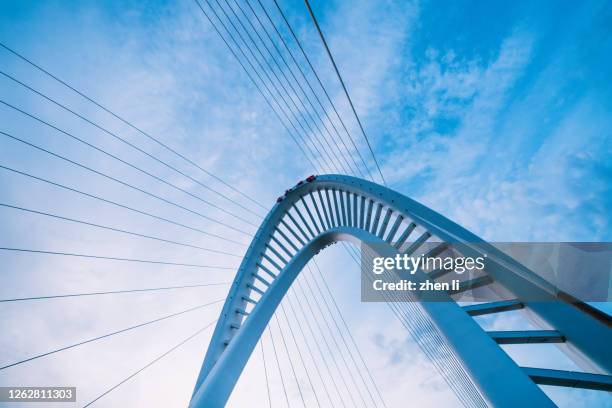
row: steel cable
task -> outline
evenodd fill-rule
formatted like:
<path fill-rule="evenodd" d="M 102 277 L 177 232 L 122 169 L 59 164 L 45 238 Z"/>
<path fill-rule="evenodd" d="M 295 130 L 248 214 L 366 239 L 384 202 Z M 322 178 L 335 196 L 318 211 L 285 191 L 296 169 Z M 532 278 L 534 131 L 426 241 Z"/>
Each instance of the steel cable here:
<path fill-rule="evenodd" d="M 204 331 L 213 325 L 217 320 L 216 319 L 202 327 L 189 336 L 178 343 L 165 352 L 154 359 L 130 375 L 111 387 L 83 406 L 85 408 L 91 405 L 117 388 L 134 377 L 142 372 L 186 343 L 197 336 Z"/>
<path fill-rule="evenodd" d="M 14 136 L 0 130 L 0 134 L 13 140 L 21 143 L 39 151 L 46 153 L 54 157 L 86 170 L 90 172 L 120 184 L 131 189 L 188 212 L 207 220 L 223 226 L 234 231 L 252 237 L 251 233 L 242 230 L 208 216 L 177 203 L 121 180 L 83 164 L 56 153 Z"/>
<path fill-rule="evenodd" d="M 213 283 L 189 285 L 173 286 L 138 289 L 130 289 L 110 291 L 104 291 L 81 293 L 74 293 L 54 295 L 35 296 L 16 298 L 0 299 L 0 303 L 16 302 L 49 299 L 67 298 L 116 294 L 141 293 L 163 291 L 169 290 L 186 289 L 205 287 L 228 285 L 232 282 L 222 282 L 220 283 Z"/>
<path fill-rule="evenodd" d="M 290 129 L 260 86 L 250 73 L 234 50 L 230 45 L 227 39 L 222 35 L 220 30 L 198 0 L 194 0 L 194 1 L 205 17 L 210 23 L 213 28 L 227 48 L 245 72 L 247 76 L 264 99 L 266 103 L 270 108 L 289 135 L 312 166 L 314 169 L 316 167 L 310 158 L 306 153 L 302 145 Z M 297 135 L 300 136 L 295 127 L 281 108 L 280 110 L 287 119 L 289 123 L 294 129 Z M 256 74 L 270 95 L 272 94 L 257 72 L 255 71 Z M 226 31 L 225 25 L 215 13 L 215 15 Z M 236 45 L 236 42 L 230 32 L 229 34 L 231 39 Z M 238 47 L 237 47 L 242 54 L 244 52 Z M 247 63 L 251 63 L 247 58 Z M 309 147 L 305 144 L 306 148 Z"/>
<path fill-rule="evenodd" d="M 296 59 L 288 45 L 274 23 L 269 14 L 261 2 L 258 0 L 258 2 L 265 14 L 267 19 L 274 29 L 278 37 L 300 73 L 304 81 L 307 85 L 313 95 L 324 115 L 328 120 L 345 149 L 348 155 L 351 159 L 354 165 L 359 171 L 360 175 L 364 178 L 366 177 L 357 163 L 354 157 L 350 154 L 350 150 L 338 130 L 322 103 Z M 293 71 L 289 66 L 283 55 L 276 45 L 268 31 L 251 5 L 249 0 L 245 2 L 268 37 L 290 73 L 294 80 L 302 91 L 319 119 L 329 133 L 329 130 L 314 106 L 313 102 L 312 102 L 296 77 Z M 367 168 L 364 161 L 364 166 Z M 360 155 L 359 151 L 356 152 Z"/>
<path fill-rule="evenodd" d="M 292 115 L 295 121 L 302 130 L 302 138 L 306 146 L 308 141 L 307 132 L 301 121 L 298 118 L 296 113 L 292 111 L 282 92 L 280 91 L 263 66 L 256 57 L 255 54 L 234 23 L 225 10 L 220 4 L 218 0 L 214 0 L 225 17 L 249 52 L 253 59 L 276 92 L 283 102 L 287 109 Z M 249 64 L 253 69 L 254 72 L 259 73 L 258 72 L 244 52 L 225 24 L 224 27 L 230 36 Z M 318 155 L 317 157 L 325 157 L 311 139 L 311 144 Z M 205 0 L 213 12 L 221 22 L 222 21 L 209 1 L 210 0 Z M 274 97 L 274 93 L 266 86 L 270 94 Z M 259 74 L 258 75 L 263 84 L 266 84 Z M 293 125 L 294 129 L 299 133 L 298 129 Z M 277 103 L 280 107 L 280 104 L 277 100 Z"/>
<path fill-rule="evenodd" d="M 238 267 L 212 266 L 208 265 L 192 264 L 172 262 L 127 258 L 104 256 L 86 254 L 82 254 L 62 252 L 31 249 L 7 247 L 0 247 L 0 250 L 14 252 L 32 253 L 49 255 L 68 256 L 73 257 L 88 258 L 106 260 L 121 261 L 141 263 L 166 265 L 171 266 L 179 266 L 199 268 L 211 269 L 234 270 Z"/>
<path fill-rule="evenodd" d="M 82 191 L 59 183 L 5 166 L 0 164 L 0 169 L 6 170 L 13 173 L 29 178 L 72 192 L 115 206 L 162 221 L 206 235 L 230 242 L 237 245 L 246 246 L 246 244 L 236 241 L 193 227 L 144 211 L 110 200 L 88 193 Z"/>
<path fill-rule="evenodd" d="M 355 117 L 369 149 L 384 185 L 387 185 L 381 169 L 375 155 L 367 135 L 360 119 L 357 113 L 352 100 L 349 94 L 346 86 L 339 71 L 335 61 L 320 27 L 316 18 L 309 4 L 308 0 L 304 0 L 310 15 L 323 44 L 325 49 L 343 89 L 352 111 Z M 274 0 L 275 4 L 276 0 Z"/>
<path fill-rule="evenodd" d="M 4 207 L 34 214 L 53 218 L 61 220 L 94 227 L 135 236 L 172 244 L 201 250 L 225 255 L 240 258 L 242 256 L 231 253 L 214 249 L 199 246 L 175 241 L 149 235 L 134 232 L 112 227 L 102 225 L 90 222 L 84 221 L 49 213 L 12 205 L 0 202 L 0 207 Z"/>
<path fill-rule="evenodd" d="M 265 206 L 251 197 L 232 186 L 211 172 L 203 168 L 194 161 L 159 140 L 116 113 L 101 104 L 97 101 L 45 69 L 11 48 L 0 42 L 0 46 L 20 59 L 56 81 L 77 94 L 120 121 L 154 142 L 190 164 L 209 176 L 221 183 L 235 192 L 241 195 L 264 210 L 268 210 Z M 243 208 L 240 204 L 216 190 L 211 189 L 212 192 Z"/>
<path fill-rule="evenodd" d="M 323 140 L 329 149 L 327 152 L 328 156 L 333 161 L 329 154 L 333 154 L 335 160 L 339 162 L 341 161 L 327 138 L 324 134 L 308 108 L 289 79 L 272 52 L 244 10 L 240 5 L 237 0 L 232 0 L 239 10 L 244 18 L 250 26 L 265 49 L 268 55 L 284 79 L 286 84 L 288 85 L 299 102 L 303 110 L 317 130 L 321 138 L 309 127 L 310 131 L 317 139 L 319 143 Z M 288 95 L 291 96 L 284 85 L 282 80 L 275 74 L 273 68 L 268 64 L 267 64 L 273 74 Z M 333 137 L 322 120 L 319 115 L 319 118 L 327 132 L 328 136 L 332 138 L 333 142 Z M 241 20 L 234 11 L 237 20 L 246 32 L 248 32 Z M 316 111 L 314 107 L 298 82 L 299 87 L 306 96 L 311 108 Z M 260 55 L 264 58 L 263 53 L 249 35 Z M 350 169 L 350 163 L 343 154 L 342 158 L 349 167 Z M 300 110 L 294 103 L 294 105 L 299 112 Z M 229 6 L 229 0 L 225 1 Z M 305 123 L 309 122 L 305 119 L 304 119 Z M 229 7 L 233 10 L 231 4 Z M 301 117 L 305 117 L 303 113 Z M 291 74 L 293 72 L 289 70 Z"/>
<path fill-rule="evenodd" d="M 221 302 L 226 299 L 220 299 L 215 301 L 203 304 L 183 310 L 182 311 L 167 315 L 135 325 L 99 336 L 65 346 L 12 363 L 0 367 L 0 370 L 2 370 L 28 362 L 79 346 L 126 332 L 155 323 L 193 311 Z"/>

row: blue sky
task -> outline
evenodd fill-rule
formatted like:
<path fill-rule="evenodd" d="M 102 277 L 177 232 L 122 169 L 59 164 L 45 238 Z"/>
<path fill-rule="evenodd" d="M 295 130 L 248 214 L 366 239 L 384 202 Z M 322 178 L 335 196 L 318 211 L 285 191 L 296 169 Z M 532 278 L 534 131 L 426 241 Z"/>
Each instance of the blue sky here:
<path fill-rule="evenodd" d="M 581 241 L 611 240 L 612 167 L 612 5 L 607 1 L 473 2 L 316 1 L 312 3 L 390 185 L 490 240 Z M 1 0 L 0 5 L 0 41 L 21 52 L 154 135 L 197 160 L 199 164 L 269 206 L 287 186 L 314 172 L 192 1 L 103 2 L 19 1 Z M 192 306 L 202 299 L 202 292 L 181 293 L 2 306 L 0 317 L 12 335 L 0 339 L 2 361 L 96 334 Z M 421 406 L 454 406 L 456 399 L 383 305 L 359 305 L 357 271 L 342 251 L 332 249 L 320 257 L 339 298 L 373 368 L 387 386 L 390 401 L 402 401 L 405 396 L 393 385 L 402 384 Z M 4 266 L 0 297 L 46 293 L 97 290 L 230 280 L 226 272 L 112 264 L 107 262 L 1 254 Z M 165 322 L 161 333 L 154 328 L 45 360 L 32 378 L 33 363 L 0 375 L 2 385 L 20 380 L 54 378 L 80 386 L 86 399 L 168 347 L 197 323 L 214 318 L 213 310 L 175 322 Z M 240 259 L 203 254 L 62 223 L 0 208 L 0 245 L 5 246 L 176 260 L 232 266 Z M 0 175 L 1 201 L 218 248 L 240 250 L 225 243 L 89 201 L 2 171 Z M 2 137 L 0 141 L 0 163 L 79 187 L 245 242 L 244 236 L 183 213 Z M 220 205 L 228 204 L 0 76 L 0 98 L 44 118 L 69 131 Z M 196 208 L 199 204 L 7 108 L 0 105 L 0 129 Z M 172 358 L 108 396 L 101 406 L 119 401 L 169 403 L 186 400 L 208 338 L 201 338 Z M 57 99 L 187 172 L 194 170 L 0 48 L 0 69 Z M 303 5 L 300 1 L 281 2 L 352 133 L 358 136 L 358 130 Z M 598 393 L 551 391 L 558 402 L 570 406 L 612 405 Z M 238 405 L 261 387 L 260 363 L 253 360 L 240 383 L 233 403 Z M 148 397 L 150 383 L 163 384 L 170 377 L 175 396 Z M 555 352 L 529 354 L 519 349 L 520 358 L 558 360 Z M 248 205 L 243 199 L 200 173 L 206 183 Z M 359 149 L 373 168 L 363 137 L 355 138 Z M 223 296 L 223 289 L 211 289 L 205 297 Z M 226 208 L 248 217 L 240 208 L 229 204 Z M 227 223 L 253 231 L 230 218 Z M 224 217 L 219 211 L 207 209 L 209 215 Z M 502 322 L 520 322 L 513 314 Z"/>

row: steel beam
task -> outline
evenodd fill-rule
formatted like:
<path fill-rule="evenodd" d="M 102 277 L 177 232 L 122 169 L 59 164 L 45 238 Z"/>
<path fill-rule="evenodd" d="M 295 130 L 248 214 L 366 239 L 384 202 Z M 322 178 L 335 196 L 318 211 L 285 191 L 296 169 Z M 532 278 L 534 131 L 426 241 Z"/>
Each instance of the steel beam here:
<path fill-rule="evenodd" d="M 546 385 L 568 387 L 605 391 L 612 392 L 612 376 L 607 375 L 559 370 L 538 368 L 523 367 L 523 371 L 536 383 L 542 385 Z"/>
<path fill-rule="evenodd" d="M 476 304 L 467 306 L 462 306 L 463 310 L 471 316 L 477 316 L 506 311 L 518 310 L 524 308 L 524 304 L 517 300 L 508 300 L 502 301 Z"/>
<path fill-rule="evenodd" d="M 566 339 L 561 333 L 555 330 L 522 330 L 518 331 L 489 331 L 487 332 L 491 337 L 495 341 L 499 344 L 532 344 L 555 343 L 563 343 Z"/>

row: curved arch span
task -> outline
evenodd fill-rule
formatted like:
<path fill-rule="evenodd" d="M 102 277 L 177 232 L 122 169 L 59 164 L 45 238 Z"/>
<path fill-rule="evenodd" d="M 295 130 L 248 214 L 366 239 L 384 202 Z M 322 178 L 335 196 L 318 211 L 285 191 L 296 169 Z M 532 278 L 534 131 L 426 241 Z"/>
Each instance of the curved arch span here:
<path fill-rule="evenodd" d="M 555 298 L 554 289 L 531 272 L 472 233 L 432 210 L 390 189 L 359 178 L 339 175 L 310 176 L 286 192 L 271 210 L 254 236 L 234 280 L 218 321 L 196 383 L 190 407 L 221 407 L 225 405 L 247 361 L 274 312 L 293 282 L 310 259 L 329 244 L 340 241 L 378 243 L 377 250 L 383 256 L 393 256 L 398 253 L 413 252 L 426 241 L 436 238 L 443 243 L 448 243 L 465 255 L 476 256 L 487 253 L 486 271 L 491 278 L 520 299 L 535 290 Z M 443 340 L 450 345 L 469 377 L 482 404 L 498 406 L 555 406 L 530 378 L 466 312 L 447 293 L 442 293 L 445 302 L 419 302 Z M 602 331 L 601 322 L 581 312 L 590 333 L 602 335 L 601 341 L 590 339 L 566 321 L 568 315 L 575 316 L 578 309 L 569 304 L 557 301 L 557 308 L 529 304 L 531 311 L 554 327 L 561 328 L 566 339 L 573 344 L 573 357 L 598 367 L 610 364 L 606 356 L 610 333 Z M 417 226 L 426 232 L 411 238 Z"/>

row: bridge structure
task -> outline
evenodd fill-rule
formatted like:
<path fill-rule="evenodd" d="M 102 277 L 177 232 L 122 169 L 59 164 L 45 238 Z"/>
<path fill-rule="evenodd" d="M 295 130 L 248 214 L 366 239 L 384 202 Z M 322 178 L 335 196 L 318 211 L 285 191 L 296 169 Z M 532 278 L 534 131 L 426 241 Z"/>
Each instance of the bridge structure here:
<path fill-rule="evenodd" d="M 73 185 L 27 167 L 28 160 L 14 165 L 3 157 L 0 173 L 23 189 L 43 186 L 45 194 L 52 190 L 74 197 L 74 207 L 81 203 L 88 218 L 44 207 L 46 202 L 16 203 L 3 196 L 0 209 L 27 217 L 36 217 L 138 240 L 219 256 L 223 265 L 203 265 L 164 259 L 128 258 L 119 254 L 82 253 L 65 248 L 60 250 L 5 246 L 0 251 L 21 256 L 53 256 L 92 261 L 237 272 L 224 299 L 208 299 L 192 307 L 27 355 L 21 349 L 0 363 L 0 379 L 13 379 L 12 369 L 114 336 L 124 335 L 177 317 L 223 304 L 217 319 L 206 324 L 156 358 L 96 394 L 83 407 L 94 404 L 200 334 L 215 326 L 190 398 L 190 407 L 224 407 L 263 333 L 309 261 L 334 242 L 348 242 L 347 251 L 355 257 L 354 245 L 362 245 L 362 258 L 417 253 L 427 246 L 429 256 L 441 256 L 449 247 L 467 256 L 487 255 L 485 273 L 463 283 L 463 289 L 498 289 L 511 297 L 485 303 L 459 304 L 458 292 L 438 293 L 435 302 L 400 294 L 385 296 L 388 306 L 466 407 L 554 406 L 541 385 L 612 391 L 611 317 L 551 286 L 524 266 L 459 225 L 385 185 L 384 176 L 309 3 L 308 9 L 342 86 L 361 133 L 357 136 L 336 106 L 279 3 L 274 1 L 274 9 L 261 1 L 219 0 L 195 0 L 193 8 L 212 27 L 306 159 L 308 171 L 319 172 L 286 191 L 272 209 L 200 165 L 200 161 L 174 148 L 49 69 L 0 42 L 1 55 L 15 59 L 114 123 L 112 127 L 73 105 L 72 97 L 65 102 L 20 75 L 0 71 L 3 80 L 24 92 L 31 104 L 1 100 L 3 112 L 12 112 L 17 123 L 34 123 L 34 133 L 43 128 L 59 138 L 56 146 L 40 145 L 25 132 L 0 130 L 1 143 L 33 151 L 41 162 L 69 174 L 75 167 L 84 177 Z M 162 293 L 201 289 L 228 282 L 173 283 L 162 287 L 126 288 L 118 290 L 95 288 L 74 293 L 30 294 L 27 281 L 22 288 L 28 296 L 0 298 L 1 305 L 56 299 Z M 554 343 L 583 369 L 579 372 L 520 366 L 501 346 L 512 344 L 527 347 L 546 343 Z M 475 317 L 524 310 L 537 330 L 484 331 Z M 94 203 L 119 219 L 154 220 L 153 228 L 169 227 L 162 232 L 139 229 L 145 224 L 117 225 L 88 214 Z M 77 133 L 60 121 L 43 118 L 31 106 L 51 106 L 79 124 Z M 417 271 L 413 279 L 444 280 L 444 271 Z M 380 177 L 371 174 L 372 163 L 359 152 L 367 144 Z M 95 165 L 94 157 L 122 169 L 113 173 Z M 386 406 L 380 393 L 361 406 Z M 194 234 L 193 241 L 171 236 L 178 231 Z M 81 161 L 74 152 L 83 150 L 91 154 Z M 318 302 L 305 294 L 303 307 Z M 252 240 L 245 253 L 242 240 L 246 235 Z M 238 268 L 222 262 L 238 259 L 242 260 Z M 95 192 L 101 180 L 110 187 Z M 153 204 L 161 204 L 166 210 L 158 213 Z M 299 323 L 302 317 L 290 314 L 289 318 Z M 312 334 L 325 338 L 331 332 Z"/>
<path fill-rule="evenodd" d="M 399 193 L 367 180 L 341 175 L 310 176 L 286 192 L 268 214 L 251 242 L 233 282 L 219 318 L 194 389 L 190 407 L 219 407 L 224 406 L 261 335 L 290 287 L 309 260 L 331 243 L 346 241 L 357 243 L 374 243 L 378 255 L 414 254 L 429 241 L 436 244 L 426 253 L 430 256 L 440 255 L 450 246 L 467 256 L 486 256 L 485 274 L 462 284 L 464 291 L 496 283 L 513 295 L 512 299 L 461 306 L 452 298 L 459 293 L 440 293 L 435 301 L 391 297 L 390 302 L 418 302 L 406 318 L 417 323 L 412 327 L 421 331 L 416 341 L 425 349 L 427 343 L 436 343 L 436 350 L 454 363 L 440 368 L 444 374 L 470 379 L 453 389 L 467 406 L 491 406 L 504 407 L 527 406 L 555 406 L 537 384 L 608 390 L 612 390 L 612 359 L 608 356 L 612 340 L 611 321 L 608 316 L 560 291 L 513 259 L 452 221 Z M 520 366 L 499 346 L 505 344 L 523 344 L 527 347 L 539 343 L 559 343 L 567 354 L 588 372 L 575 372 Z M 528 310 L 533 320 L 548 328 L 540 330 L 486 332 L 474 321 L 473 317 L 518 309 Z M 413 279 L 441 279 L 447 271 L 418 271 Z M 417 237 L 411 236 L 419 226 L 423 232 Z"/>

